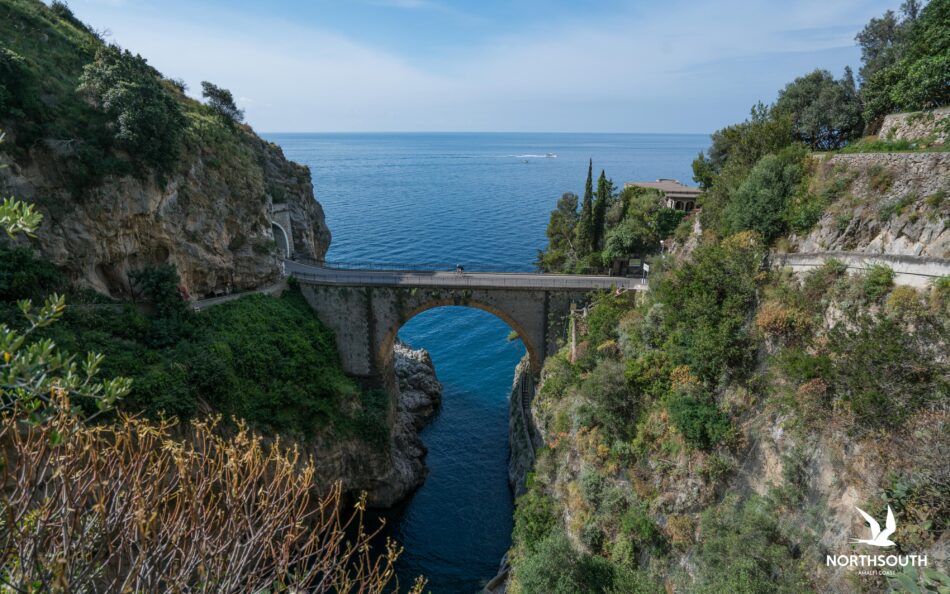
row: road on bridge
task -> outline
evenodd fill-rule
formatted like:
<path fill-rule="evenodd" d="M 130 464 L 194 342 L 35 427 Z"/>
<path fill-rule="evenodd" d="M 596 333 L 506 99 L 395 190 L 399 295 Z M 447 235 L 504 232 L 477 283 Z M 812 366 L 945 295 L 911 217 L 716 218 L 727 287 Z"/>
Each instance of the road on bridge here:
<path fill-rule="evenodd" d="M 451 271 L 405 271 L 332 268 L 285 260 L 284 269 L 286 274 L 305 282 L 328 285 L 436 287 L 441 288 L 496 288 L 538 290 L 594 290 L 607 289 L 648 290 L 646 279 L 607 276 L 527 273 L 465 272 L 461 274 Z"/>

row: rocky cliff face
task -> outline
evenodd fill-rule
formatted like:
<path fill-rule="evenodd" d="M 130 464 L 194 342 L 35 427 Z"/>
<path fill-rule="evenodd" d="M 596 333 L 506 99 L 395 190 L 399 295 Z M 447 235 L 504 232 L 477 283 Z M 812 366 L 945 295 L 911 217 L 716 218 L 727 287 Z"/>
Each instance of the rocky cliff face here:
<path fill-rule="evenodd" d="M 427 474 L 425 459 L 427 451 L 419 436 L 419 432 L 438 410 L 442 396 L 442 387 L 438 380 L 429 354 L 424 350 L 414 350 L 398 342 L 394 348 L 394 366 L 399 392 L 396 419 L 391 433 L 388 451 L 380 451 L 363 442 L 355 440 L 344 443 L 328 443 L 316 446 L 313 451 L 323 484 L 342 479 L 345 490 L 355 493 L 366 490 L 369 504 L 376 507 L 390 507 L 409 495 L 423 483 Z"/>
<path fill-rule="evenodd" d="M 829 187 L 835 187 L 836 199 L 828 207 L 816 226 L 805 236 L 791 238 L 793 251 L 806 252 L 835 251 L 849 251 L 944 258 L 950 257 L 950 153 L 881 153 L 839 154 L 821 162 L 818 173 Z"/>
<path fill-rule="evenodd" d="M 535 383 L 530 379 L 530 360 L 526 354 L 516 368 L 509 403 L 509 450 L 508 473 L 509 486 L 516 497 L 524 494 L 526 478 L 534 463 L 536 449 L 541 446 L 540 437 L 534 424 L 530 409 Z"/>
<path fill-rule="evenodd" d="M 255 287 L 275 279 L 279 271 L 279 256 L 271 224 L 273 204 L 282 201 L 290 206 L 295 252 L 308 258 L 322 259 L 331 241 L 321 207 L 314 199 L 309 170 L 285 159 L 280 148 L 257 137 L 249 128 L 237 128 L 236 154 L 228 159 L 211 145 L 196 143 L 189 148 L 175 172 L 162 184 L 153 177 L 109 177 L 77 197 L 59 173 L 61 160 L 71 158 L 69 150 L 46 143 L 15 160 L 0 153 L 0 162 L 9 166 L 0 170 L 0 190 L 36 204 L 45 218 L 34 244 L 44 257 L 65 269 L 78 283 L 117 297 L 128 294 L 128 272 L 149 264 L 175 263 L 185 286 L 194 297 Z"/>
<path fill-rule="evenodd" d="M 791 236 L 791 250 L 803 252 L 841 251 L 939 258 L 950 258 L 950 152 L 870 152 L 833 155 L 829 158 L 819 157 L 811 189 L 830 199 L 821 218 L 811 231 L 801 237 Z M 893 114 L 886 117 L 878 138 L 886 142 L 902 142 L 909 146 L 924 147 L 937 150 L 944 145 L 950 133 L 950 109 L 945 108 L 926 112 Z"/>

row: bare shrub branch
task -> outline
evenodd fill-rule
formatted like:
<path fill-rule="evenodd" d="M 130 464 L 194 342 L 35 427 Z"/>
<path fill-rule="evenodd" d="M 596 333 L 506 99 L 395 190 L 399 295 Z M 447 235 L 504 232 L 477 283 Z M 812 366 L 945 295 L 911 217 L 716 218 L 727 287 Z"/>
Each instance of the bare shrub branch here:
<path fill-rule="evenodd" d="M 197 421 L 182 429 L 171 421 L 154 422 L 122 415 L 114 425 L 90 426 L 64 411 L 41 423 L 27 423 L 24 416 L 10 413 L 0 418 L 0 442 L 3 448 L 3 491 L 0 497 L 0 579 L 7 589 L 18 592 L 200 592 L 212 593 L 307 592 L 381 593 L 394 576 L 393 563 L 402 551 L 390 541 L 381 554 L 370 549 L 373 534 L 362 527 L 365 498 L 358 501 L 352 514 L 341 515 L 341 485 L 335 484 L 327 494 L 315 495 L 313 465 L 294 448 L 266 444 L 243 424 L 228 438 L 215 429 L 219 420 Z M 412 591 L 421 593 L 422 581 Z M 68 402 L 58 408 L 68 412 Z"/>

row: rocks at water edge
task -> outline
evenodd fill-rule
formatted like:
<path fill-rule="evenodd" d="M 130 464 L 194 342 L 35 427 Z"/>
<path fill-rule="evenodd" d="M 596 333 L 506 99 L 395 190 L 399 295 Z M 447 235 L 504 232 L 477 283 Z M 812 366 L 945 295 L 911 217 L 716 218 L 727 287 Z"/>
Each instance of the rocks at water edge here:
<path fill-rule="evenodd" d="M 442 397 L 442 385 L 438 380 L 430 355 L 423 349 L 414 350 L 402 343 L 396 343 L 394 347 L 394 370 L 399 393 L 391 444 L 391 465 L 385 477 L 380 480 L 376 489 L 369 493 L 370 504 L 387 508 L 402 500 L 423 484 L 428 471 L 425 462 L 427 451 L 421 440 L 419 432 L 438 410 Z"/>
<path fill-rule="evenodd" d="M 394 348 L 394 369 L 400 394 L 399 413 L 418 430 L 422 428 L 438 409 L 442 398 L 442 386 L 438 379 L 429 353 L 423 349 L 414 350 L 402 343 L 395 343 Z"/>

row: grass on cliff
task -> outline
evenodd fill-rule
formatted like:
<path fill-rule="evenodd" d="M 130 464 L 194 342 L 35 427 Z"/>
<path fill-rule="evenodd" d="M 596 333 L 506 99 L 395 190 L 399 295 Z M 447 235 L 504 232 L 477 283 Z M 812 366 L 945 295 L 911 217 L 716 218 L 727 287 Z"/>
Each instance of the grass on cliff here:
<path fill-rule="evenodd" d="M 254 294 L 198 313 L 183 309 L 161 309 L 148 315 L 131 303 L 102 303 L 103 299 L 83 293 L 70 293 L 65 319 L 49 329 L 50 336 L 67 352 L 97 351 L 105 355 L 104 375 L 132 377 L 134 383 L 130 394 L 121 407 L 154 416 L 163 413 L 185 418 L 216 412 L 245 419 L 258 429 L 305 438 L 321 435 L 356 436 L 380 448 L 387 444 L 386 399 L 382 393 L 364 391 L 341 370 L 332 332 L 320 322 L 297 289 L 291 289 L 279 298 Z M 67 283 L 53 266 L 34 258 L 28 249 L 0 245 L 0 320 L 13 325 L 23 323 L 12 300 L 27 296 L 38 299 L 48 292 L 68 290 Z"/>

